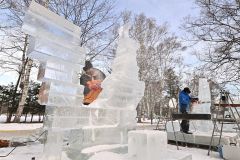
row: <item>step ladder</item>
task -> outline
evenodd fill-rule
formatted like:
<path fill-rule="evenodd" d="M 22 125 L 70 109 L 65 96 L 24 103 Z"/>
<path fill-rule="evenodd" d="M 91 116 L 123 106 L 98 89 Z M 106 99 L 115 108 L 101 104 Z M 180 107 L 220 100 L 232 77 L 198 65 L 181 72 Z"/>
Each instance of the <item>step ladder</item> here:
<path fill-rule="evenodd" d="M 220 93 L 219 104 L 215 104 L 216 108 L 212 118 L 213 124 L 213 129 L 211 138 L 208 151 L 208 155 L 210 155 L 210 152 L 213 146 L 213 138 L 215 137 L 219 137 L 218 144 L 217 146 L 219 146 L 221 142 L 222 135 L 223 129 L 224 124 L 234 124 L 237 126 L 236 130 L 238 133 L 239 135 L 240 131 L 240 115 L 238 109 L 237 111 L 237 107 L 240 107 L 240 104 L 234 104 L 229 92 L 222 90 Z M 218 125 L 220 125 L 220 130 L 218 126 Z"/>

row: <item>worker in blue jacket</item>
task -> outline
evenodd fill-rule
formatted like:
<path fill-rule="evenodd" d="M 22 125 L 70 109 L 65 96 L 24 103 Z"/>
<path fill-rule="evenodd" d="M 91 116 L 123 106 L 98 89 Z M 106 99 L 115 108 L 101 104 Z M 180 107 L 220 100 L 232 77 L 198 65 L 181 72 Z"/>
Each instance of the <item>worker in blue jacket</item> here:
<path fill-rule="evenodd" d="M 180 92 L 179 97 L 179 109 L 180 113 L 184 114 L 188 114 L 188 113 L 190 110 L 191 97 L 189 95 L 191 92 L 189 88 L 187 87 L 185 88 Z M 181 131 L 187 134 L 193 134 L 189 132 L 189 120 L 185 120 L 183 119 L 180 125 L 181 125 Z"/>

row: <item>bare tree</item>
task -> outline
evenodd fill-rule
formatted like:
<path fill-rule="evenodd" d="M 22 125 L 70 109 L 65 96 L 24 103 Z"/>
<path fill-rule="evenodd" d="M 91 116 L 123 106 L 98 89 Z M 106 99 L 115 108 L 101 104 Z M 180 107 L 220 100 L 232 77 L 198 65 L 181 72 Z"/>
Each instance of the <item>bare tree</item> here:
<path fill-rule="evenodd" d="M 87 47 L 88 55 L 88 59 L 92 59 L 108 50 L 111 50 L 113 41 L 116 39 L 116 35 L 112 35 L 110 32 L 116 23 L 118 19 L 113 13 L 114 1 L 106 0 L 63 0 L 59 1 L 55 0 L 38 0 L 37 2 L 43 5 L 48 5 L 49 9 L 71 21 L 75 24 L 81 27 L 82 33 L 78 36 L 82 39 L 80 46 L 84 46 Z M 28 90 L 29 78 L 31 70 L 33 63 L 34 62 L 26 57 L 26 53 L 28 45 L 28 36 L 21 32 L 22 20 L 24 15 L 24 11 L 29 5 L 31 1 L 29 0 L 4 0 L 0 5 L 0 13 L 5 15 L 0 17 L 2 22 L 0 26 L 1 31 L 3 34 L 4 40 L 1 45 L 1 57 L 0 66 L 6 70 L 4 71 L 16 71 L 19 75 L 18 82 L 17 80 L 16 90 L 20 83 L 21 83 L 20 87 L 22 88 L 22 97 L 20 101 L 18 109 L 17 114 L 14 121 L 19 123 L 20 118 L 26 98 Z M 8 117 L 9 121 L 11 120 L 11 117 Z"/>
<path fill-rule="evenodd" d="M 198 54 L 199 59 L 204 62 L 203 68 L 213 77 L 218 77 L 223 83 L 230 82 L 234 82 L 239 84 L 240 80 L 240 58 L 239 54 L 240 48 L 240 23 L 239 19 L 240 15 L 240 9 L 239 0 L 196 0 L 196 4 L 200 7 L 201 11 L 199 16 L 195 18 L 188 18 L 184 27 L 188 32 L 192 35 L 191 40 L 199 42 L 204 42 L 204 44 L 207 44 L 207 47 Z"/>
<path fill-rule="evenodd" d="M 50 0 L 49 4 L 49 8 L 56 13 L 63 16 L 67 19 L 71 21 L 75 24 L 81 27 L 82 33 L 80 36 L 81 42 L 80 46 L 86 46 L 89 50 L 88 54 L 88 59 L 92 59 L 104 51 L 108 49 L 117 37 L 117 36 L 112 34 L 111 30 L 114 28 L 118 21 L 118 16 L 114 12 L 114 8 L 115 0 L 70 0 L 72 1 L 66 0 Z"/>

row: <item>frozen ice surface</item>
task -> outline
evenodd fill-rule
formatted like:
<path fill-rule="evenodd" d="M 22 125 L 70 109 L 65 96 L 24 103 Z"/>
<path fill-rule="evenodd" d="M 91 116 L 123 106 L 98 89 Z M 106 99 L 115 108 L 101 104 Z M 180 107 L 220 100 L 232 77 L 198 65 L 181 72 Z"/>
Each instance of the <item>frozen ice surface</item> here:
<path fill-rule="evenodd" d="M 98 97 L 98 99 L 93 102 L 89 107 L 95 107 L 99 108 L 100 107 L 122 109 L 128 109 L 135 110 L 138 104 L 144 93 L 145 86 L 144 82 L 139 81 L 138 74 L 139 69 L 137 65 L 136 56 L 136 52 L 139 46 L 133 39 L 129 38 L 129 25 L 124 25 L 126 26 L 121 27 L 119 31 L 120 37 L 118 42 L 118 46 L 116 54 L 116 57 L 113 62 L 112 67 L 112 73 L 102 82 L 102 86 L 103 90 Z"/>
<path fill-rule="evenodd" d="M 80 43 L 80 36 L 81 32 L 80 27 L 77 26 L 68 21 L 62 17 L 61 17 L 35 2 L 32 2 L 28 10 L 25 14 L 24 21 L 22 28 L 23 32 L 36 37 L 47 38 L 52 40 L 56 43 L 63 44 L 68 44 L 79 45 Z"/>
<path fill-rule="evenodd" d="M 85 51 L 82 47 L 71 45 L 73 46 L 64 45 L 55 43 L 54 41 L 50 41 L 42 38 L 35 38 L 31 36 L 30 37 L 30 41 L 29 45 L 28 52 L 27 56 L 41 61 L 42 62 L 48 61 L 49 60 L 53 60 L 56 62 L 61 63 L 65 63 L 69 65 L 73 64 L 71 63 L 78 64 L 83 64 L 83 62 L 85 58 Z"/>

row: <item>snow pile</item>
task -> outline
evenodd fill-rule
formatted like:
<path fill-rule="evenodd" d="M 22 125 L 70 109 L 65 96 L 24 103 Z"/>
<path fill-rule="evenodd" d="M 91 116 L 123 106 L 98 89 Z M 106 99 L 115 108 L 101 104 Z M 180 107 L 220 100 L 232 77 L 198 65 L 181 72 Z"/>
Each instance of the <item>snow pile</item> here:
<path fill-rule="evenodd" d="M 43 150 L 43 145 L 41 144 L 35 144 L 37 145 L 32 145 L 20 147 L 16 148 L 9 156 L 4 158 L 0 158 L 2 160 L 31 160 L 32 157 L 35 157 L 36 160 L 40 160 Z M 199 149 L 195 148 L 181 147 L 180 148 L 179 152 L 192 155 L 192 160 L 221 160 L 221 158 L 219 158 L 219 154 L 216 152 L 211 152 L 211 156 L 207 156 L 207 150 Z M 99 152 L 101 153 L 97 153 L 90 158 L 89 160 L 132 160 L 126 155 L 120 155 L 115 153 L 105 152 Z M 0 148 L 0 156 L 6 155 L 13 148 Z M 170 153 L 174 154 L 176 151 L 177 153 L 176 146 L 172 145 L 168 145 L 168 147 L 172 152 Z M 71 160 L 71 159 L 67 157 L 67 156 L 64 151 L 62 154 L 62 160 Z M 166 160 L 161 157 L 159 157 L 159 160 Z"/>
<path fill-rule="evenodd" d="M 101 152 L 99 153 L 98 153 L 91 157 L 89 160 L 127 160 L 126 157 L 126 155 L 122 155 L 110 152 Z"/>

